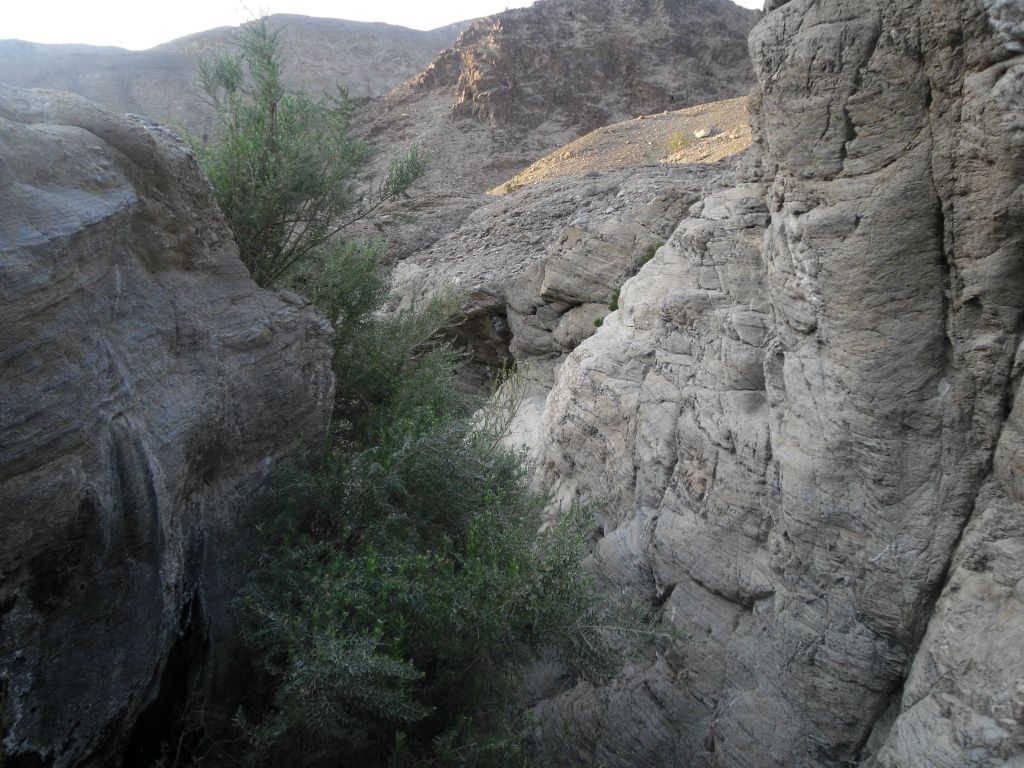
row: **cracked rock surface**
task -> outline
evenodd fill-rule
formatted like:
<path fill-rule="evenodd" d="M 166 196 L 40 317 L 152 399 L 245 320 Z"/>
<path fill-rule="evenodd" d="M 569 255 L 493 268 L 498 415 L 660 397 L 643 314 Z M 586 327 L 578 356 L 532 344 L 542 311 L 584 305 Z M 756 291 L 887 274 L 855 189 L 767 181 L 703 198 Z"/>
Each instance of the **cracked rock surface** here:
<path fill-rule="evenodd" d="M 187 146 L 161 128 L 104 110 L 70 94 L 0 88 L 0 542 L 0 760 L 15 765 L 103 764 L 114 755 L 126 755 L 127 765 L 150 765 L 159 718 L 187 694 L 206 656 L 217 653 L 226 635 L 222 561 L 237 513 L 272 462 L 322 436 L 331 406 L 330 329 L 304 300 L 261 290 L 250 279 L 205 177 Z"/>
<path fill-rule="evenodd" d="M 462 381 L 470 388 L 484 388 L 503 363 L 514 357 L 530 381 L 545 395 L 562 360 L 584 339 L 592 335 L 609 311 L 615 292 L 667 238 L 681 216 L 724 171 L 726 166 L 651 167 L 626 169 L 548 181 L 498 199 L 472 213 L 458 230 L 398 264 L 394 271 L 396 295 L 405 306 L 451 288 L 463 294 L 464 321 L 453 331 L 460 342 L 472 353 L 469 363 L 461 372 Z"/>
<path fill-rule="evenodd" d="M 755 147 L 738 174 L 693 207 L 657 254 L 622 290 L 618 310 L 567 356 L 537 418 L 538 483 L 564 501 L 581 497 L 604 502 L 595 559 L 613 578 L 642 588 L 689 637 L 667 655 L 629 670 L 607 687 L 580 685 L 538 705 L 537 741 L 553 762 L 613 766 L 1004 766 L 1024 761 L 1024 511 L 1021 481 L 1021 328 L 1024 288 L 1024 5 L 994 0 L 792 0 L 775 4 L 750 35 L 750 48 L 760 87 L 753 98 Z"/>

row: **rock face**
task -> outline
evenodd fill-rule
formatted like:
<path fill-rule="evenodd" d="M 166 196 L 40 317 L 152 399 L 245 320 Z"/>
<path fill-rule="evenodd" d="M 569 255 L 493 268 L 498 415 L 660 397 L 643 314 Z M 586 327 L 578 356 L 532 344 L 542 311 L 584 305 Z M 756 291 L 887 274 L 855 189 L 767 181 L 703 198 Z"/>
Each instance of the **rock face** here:
<path fill-rule="evenodd" d="M 747 94 L 753 80 L 744 40 L 759 15 L 725 0 L 540 0 L 528 8 L 511 10 L 474 22 L 449 49 L 440 54 L 427 69 L 375 103 L 365 116 L 364 130 L 377 146 L 394 148 L 415 142 L 433 158 L 425 183 L 427 205 L 416 226 L 401 228 L 391 235 L 397 259 L 422 249 L 459 226 L 470 212 L 484 203 L 483 193 L 556 148 L 599 126 L 644 114 Z"/>
<path fill-rule="evenodd" d="M 17 40 L 0 40 L 0 83 L 25 88 L 52 88 L 74 92 L 115 111 L 138 114 L 164 123 L 183 124 L 198 132 L 210 130 L 212 117 L 196 86 L 198 60 L 230 47 L 239 29 L 226 27 L 201 32 L 143 51 L 76 45 L 45 45 Z M 429 31 L 419 31 L 391 25 L 278 14 L 268 18 L 272 26 L 281 30 L 281 44 L 286 64 L 282 77 L 289 87 L 333 94 L 336 84 L 342 84 L 355 97 L 379 97 L 426 67 L 437 53 L 451 44 L 469 21 Z"/>
<path fill-rule="evenodd" d="M 553 764 L 625 766 L 1002 766 L 1024 762 L 1024 502 L 1022 417 L 1024 232 L 1024 4 L 996 0 L 794 0 L 775 4 L 750 35 L 750 49 L 761 88 L 755 98 L 754 151 L 737 177 L 696 204 L 650 263 L 621 290 L 620 309 L 566 358 L 544 407 L 537 451 L 540 484 L 565 501 L 580 496 L 604 502 L 594 560 L 613 577 L 645 592 L 688 637 L 674 651 L 600 689 L 582 685 L 538 706 L 538 742 Z"/>
<path fill-rule="evenodd" d="M 260 291 L 249 278 L 207 182 L 187 146 L 159 127 L 111 113 L 64 93 L 1 89 L 0 94 L 0 536 L 0 754 L 9 766 L 102 764 L 124 754 L 129 765 L 149 765 L 148 735 L 197 681 L 186 672 L 218 648 L 217 620 L 225 608 L 217 589 L 222 577 L 209 566 L 221 556 L 217 535 L 230 539 L 234 516 L 272 461 L 321 437 L 329 414 L 333 382 L 329 361 L 330 328 L 299 298 Z"/>
<path fill-rule="evenodd" d="M 499 199 L 473 213 L 460 228 L 428 248 L 399 263 L 395 270 L 396 293 L 407 305 L 452 288 L 466 295 L 462 307 L 465 318 L 454 331 L 459 342 L 472 352 L 471 363 L 461 373 L 469 388 L 485 387 L 501 366 L 515 357 L 521 369 L 546 392 L 551 388 L 558 366 L 583 339 L 593 334 L 613 302 L 614 294 L 667 237 L 688 207 L 702 197 L 709 185 L 721 175 L 723 168 L 714 166 L 653 167 L 544 182 Z"/>

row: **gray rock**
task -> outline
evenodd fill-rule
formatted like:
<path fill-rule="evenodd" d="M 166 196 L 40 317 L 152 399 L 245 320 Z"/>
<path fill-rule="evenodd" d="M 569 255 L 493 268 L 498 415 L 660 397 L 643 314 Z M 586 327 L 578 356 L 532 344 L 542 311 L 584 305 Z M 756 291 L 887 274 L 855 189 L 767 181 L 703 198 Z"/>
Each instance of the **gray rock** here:
<path fill-rule="evenodd" d="M 198 135 L 216 131 L 216 112 L 200 96 L 198 62 L 219 52 L 232 51 L 237 42 L 239 27 L 223 27 L 202 31 L 142 51 L 83 45 L 49 45 L 17 40 L 0 40 L 0 84 L 18 87 L 58 89 L 73 92 L 115 111 L 139 114 L 151 120 L 186 126 Z M 370 23 L 276 13 L 267 20 L 279 32 L 284 62 L 282 79 L 288 87 L 316 94 L 333 94 L 339 84 L 356 98 L 380 97 L 423 69 L 469 25 L 468 21 L 426 32 L 380 23 Z"/>
<path fill-rule="evenodd" d="M 360 128 L 382 152 L 375 168 L 382 175 L 394 150 L 414 142 L 431 158 L 431 165 L 418 187 L 417 220 L 410 223 L 401 211 L 388 224 L 390 252 L 400 260 L 447 235 L 462 224 L 472 210 L 486 203 L 480 194 L 501 185 L 546 154 L 599 127 L 645 114 L 746 95 L 754 80 L 743 42 L 759 14 L 725 0 L 547 0 L 476 20 L 422 72 L 377 101 L 359 119 Z"/>
<path fill-rule="evenodd" d="M 59 766 L 100 763 L 127 750 L 129 764 L 147 764 L 146 729 L 198 685 L 195 672 L 229 643 L 220 563 L 236 537 L 235 516 L 273 461 L 322 437 L 331 406 L 330 330 L 303 299 L 259 290 L 246 274 L 231 235 L 189 147 L 161 128 L 103 110 L 66 93 L 0 89 L 0 541 L 0 754 L 13 762 Z"/>
<path fill-rule="evenodd" d="M 463 294 L 466 319 L 454 331 L 457 340 L 471 351 L 471 362 L 461 374 L 468 387 L 483 387 L 504 362 L 513 358 L 545 395 L 554 380 L 554 373 L 566 354 L 597 329 L 594 321 L 606 316 L 612 296 L 668 236 L 678 219 L 730 165 L 681 167 L 659 166 L 603 172 L 592 176 L 558 179 L 532 186 L 500 198 L 471 214 L 458 230 L 395 266 L 397 305 L 408 306 L 452 287 Z M 494 317 L 506 318 L 508 333 L 494 333 Z"/>
<path fill-rule="evenodd" d="M 1024 762 L 1024 608 L 1020 584 L 1021 490 L 1018 486 L 1020 337 L 1024 289 L 1024 157 L 1024 78 L 1014 30 L 1020 3 L 795 0 L 774 3 L 749 40 L 761 92 L 754 97 L 756 148 L 742 182 L 711 194 L 621 293 L 620 308 L 562 364 L 533 441 L 541 485 L 563 502 L 581 496 L 605 502 L 606 571 L 623 584 L 648 570 L 668 618 L 691 635 L 674 652 L 628 671 L 606 688 L 583 685 L 538 705 L 537 740 L 552 762 L 617 766 L 1001 766 Z"/>

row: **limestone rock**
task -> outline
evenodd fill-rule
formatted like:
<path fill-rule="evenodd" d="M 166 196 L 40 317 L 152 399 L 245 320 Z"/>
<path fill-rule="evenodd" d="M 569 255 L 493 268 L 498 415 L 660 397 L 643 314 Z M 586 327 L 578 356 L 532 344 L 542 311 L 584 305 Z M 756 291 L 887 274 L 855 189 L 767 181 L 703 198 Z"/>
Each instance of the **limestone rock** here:
<path fill-rule="evenodd" d="M 544 182 L 505 196 L 474 212 L 456 231 L 395 267 L 396 295 L 407 305 L 451 287 L 464 294 L 463 310 L 467 318 L 454 330 L 455 336 L 471 353 L 471 363 L 461 373 L 468 387 L 484 387 L 503 362 L 514 356 L 542 398 L 553 382 L 556 368 L 570 351 L 598 329 L 594 323 L 608 313 L 613 295 L 668 236 L 676 222 L 728 168 L 728 166 L 660 166 L 618 170 Z"/>
<path fill-rule="evenodd" d="M 188 146 L 158 126 L 108 112 L 69 94 L 0 88 L 0 541 L 0 754 L 12 764 L 97 765 L 126 754 L 128 764 L 147 765 L 156 755 L 144 750 L 147 730 L 198 681 L 185 672 L 219 649 L 224 638 L 217 624 L 226 613 L 215 565 L 233 535 L 234 516 L 272 462 L 322 436 L 333 396 L 328 327 L 303 299 L 258 290 L 238 258 L 232 235 Z"/>
<path fill-rule="evenodd" d="M 621 292 L 619 311 L 567 356 L 546 403 L 536 447 L 540 485 L 565 500 L 581 496 L 602 501 L 609 574 L 634 583 L 644 571 L 668 618 L 691 635 L 670 654 L 629 671 L 604 689 L 583 685 L 539 705 L 537 739 L 551 761 L 614 766 L 1002 766 L 1024 761 L 1021 652 L 1020 522 L 1024 517 L 1019 486 L 1021 323 L 1024 306 L 1024 146 L 1024 84 L 1018 3 L 888 0 L 794 0 L 773 3 L 749 39 L 760 88 L 753 98 L 756 152 L 744 176 L 697 204 L 660 251 Z"/>

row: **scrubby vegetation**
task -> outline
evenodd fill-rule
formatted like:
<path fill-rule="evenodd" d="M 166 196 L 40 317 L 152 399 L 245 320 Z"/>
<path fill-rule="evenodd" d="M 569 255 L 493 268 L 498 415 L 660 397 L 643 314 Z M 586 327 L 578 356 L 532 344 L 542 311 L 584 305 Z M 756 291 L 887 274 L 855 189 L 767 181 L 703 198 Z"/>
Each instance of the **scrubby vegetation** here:
<path fill-rule="evenodd" d="M 211 145 L 196 144 L 199 158 L 215 188 L 217 200 L 230 221 L 244 261 L 256 281 L 265 287 L 278 284 L 343 230 L 403 194 L 425 171 L 425 161 L 414 146 L 393 161 L 385 176 L 369 191 L 357 182 L 357 174 L 371 158 L 367 148 L 351 131 L 352 102 L 340 86 L 332 97 L 287 92 L 282 83 L 278 35 L 263 18 L 243 26 L 237 52 L 224 52 L 200 63 L 200 86 L 219 117 L 219 137 Z"/>
<path fill-rule="evenodd" d="M 514 667 L 532 658 L 554 658 L 572 674 L 596 679 L 615 669 L 616 648 L 600 628 L 609 624 L 583 567 L 585 515 L 576 509 L 554 528 L 539 534 L 541 499 L 527 489 L 521 458 L 498 445 L 510 410 L 500 400 L 475 417 L 480 401 L 457 392 L 449 378 L 456 352 L 431 338 L 450 307 L 442 300 L 418 312 L 381 320 L 372 314 L 385 282 L 374 250 L 336 253 L 329 265 L 334 297 L 342 297 L 348 306 L 331 310 L 338 331 L 335 364 L 339 385 L 334 435 L 315 470 L 294 467 L 283 475 L 257 514 L 265 545 L 241 599 L 251 645 L 270 684 L 263 714 L 248 730 L 250 764 L 281 765 L 301 752 L 303 765 L 523 765 L 514 726 Z"/>
<path fill-rule="evenodd" d="M 207 764 L 231 763 L 258 766 L 525 766 L 520 731 L 526 726 L 516 683 L 518 670 L 539 659 L 554 661 L 568 680 L 612 675 L 634 639 L 661 636 L 601 598 L 582 564 L 589 522 L 585 508 L 567 509 L 556 524 L 542 527 L 543 498 L 529 489 L 522 457 L 500 445 L 514 409 L 516 384 L 510 380 L 489 403 L 456 390 L 451 375 L 459 353 L 439 338 L 458 303 L 450 296 L 401 314 L 381 315 L 389 287 L 381 243 L 342 242 L 338 216 L 369 214 L 380 201 L 399 197 L 423 170 L 423 159 L 413 150 L 397 161 L 372 196 L 361 195 L 351 173 L 365 161 L 365 149 L 348 134 L 348 104 L 283 93 L 276 39 L 262 21 L 249 26 L 238 54 L 203 65 L 203 83 L 221 110 L 224 136 L 200 153 L 254 277 L 264 285 L 285 285 L 310 297 L 336 329 L 333 364 L 337 382 L 332 429 L 323 451 L 281 470 L 252 512 L 258 547 L 235 605 L 253 670 L 249 695 L 222 739 L 199 751 Z"/>
<path fill-rule="evenodd" d="M 643 266 L 653 259 L 659 249 L 664 246 L 665 242 L 658 241 L 651 244 L 644 252 L 635 268 L 634 273 L 638 273 Z"/>
<path fill-rule="evenodd" d="M 691 143 L 685 131 L 677 130 L 670 135 L 666 143 L 665 152 L 665 156 L 668 157 L 689 147 Z"/>

